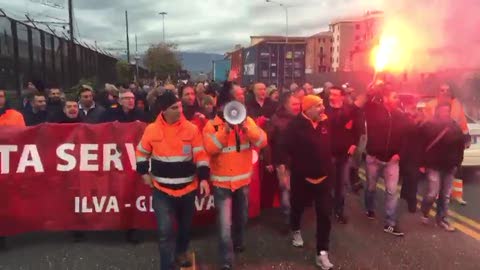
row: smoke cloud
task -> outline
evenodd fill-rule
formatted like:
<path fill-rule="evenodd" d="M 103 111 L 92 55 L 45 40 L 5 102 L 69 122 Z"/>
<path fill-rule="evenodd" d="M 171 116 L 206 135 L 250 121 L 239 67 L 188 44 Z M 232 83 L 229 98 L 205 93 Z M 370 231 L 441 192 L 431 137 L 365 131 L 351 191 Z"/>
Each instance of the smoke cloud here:
<path fill-rule="evenodd" d="M 394 20 L 402 21 L 409 30 L 412 40 L 408 40 L 406 46 L 410 46 L 415 49 L 412 56 L 415 61 L 413 69 L 432 72 L 450 69 L 475 69 L 480 68 L 480 21 L 479 17 L 480 11 L 480 0 L 376 0 L 366 5 L 385 11 L 385 21 Z"/>

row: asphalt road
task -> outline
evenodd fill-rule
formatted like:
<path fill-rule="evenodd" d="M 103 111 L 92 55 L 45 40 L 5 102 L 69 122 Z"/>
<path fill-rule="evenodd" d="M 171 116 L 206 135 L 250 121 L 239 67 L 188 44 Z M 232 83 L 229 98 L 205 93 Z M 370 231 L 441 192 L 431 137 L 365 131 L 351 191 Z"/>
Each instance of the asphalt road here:
<path fill-rule="evenodd" d="M 378 219 L 373 221 L 367 219 L 363 214 L 362 201 L 363 196 L 349 195 L 347 202 L 347 213 L 351 222 L 346 225 L 334 224 L 332 233 L 330 258 L 336 269 L 429 269 L 450 269 L 475 270 L 480 269 L 480 238 L 475 238 L 475 233 L 480 235 L 480 215 L 479 208 L 480 180 L 471 179 L 464 183 L 466 206 L 459 206 L 452 202 L 452 209 L 457 215 L 467 219 L 471 225 L 455 219 L 456 222 L 468 230 L 451 233 L 445 232 L 434 226 L 425 226 L 420 223 L 420 215 L 407 213 L 405 203 L 401 200 L 400 211 L 400 225 L 407 235 L 401 239 L 383 233 L 382 209 L 383 192 L 378 192 Z M 154 232 L 144 232 L 144 242 L 138 245 L 127 244 L 124 240 L 124 234 L 117 232 L 97 232 L 88 234 L 88 241 L 81 243 L 72 243 L 69 233 L 35 233 L 8 238 L 8 250 L 0 253 L 0 269 L 23 269 L 27 270 L 62 269 L 78 270 L 111 269 L 159 269 L 158 253 Z M 263 211 L 262 216 L 250 222 L 246 240 L 247 250 L 236 258 L 235 269 L 318 269 L 314 264 L 315 249 L 313 211 L 307 211 L 303 223 L 303 232 L 306 246 L 302 249 L 291 247 L 288 236 L 282 233 L 281 220 L 278 209 Z M 192 248 L 195 252 L 199 269 L 216 269 L 217 251 L 215 228 L 196 228 L 193 238 Z"/>

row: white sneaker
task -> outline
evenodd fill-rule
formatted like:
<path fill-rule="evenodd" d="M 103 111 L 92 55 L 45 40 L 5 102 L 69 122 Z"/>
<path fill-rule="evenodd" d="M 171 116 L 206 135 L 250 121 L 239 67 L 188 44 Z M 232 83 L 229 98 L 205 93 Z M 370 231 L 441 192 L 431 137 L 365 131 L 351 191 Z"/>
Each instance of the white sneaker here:
<path fill-rule="evenodd" d="M 326 270 L 332 269 L 334 266 L 330 261 L 328 257 L 328 252 L 324 251 L 321 251 L 316 257 L 316 265 L 320 267 L 321 269 Z"/>
<path fill-rule="evenodd" d="M 304 243 L 300 230 L 296 231 L 293 231 L 292 234 L 292 245 L 295 247 L 303 247 Z"/>

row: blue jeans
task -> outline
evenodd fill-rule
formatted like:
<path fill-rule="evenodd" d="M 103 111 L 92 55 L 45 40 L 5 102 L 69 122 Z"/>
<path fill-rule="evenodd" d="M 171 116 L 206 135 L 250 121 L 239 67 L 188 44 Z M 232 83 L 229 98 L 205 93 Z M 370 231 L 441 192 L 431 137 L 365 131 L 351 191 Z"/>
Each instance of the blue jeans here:
<path fill-rule="evenodd" d="M 195 191 L 181 197 L 174 197 L 156 189 L 153 192 L 153 208 L 156 216 L 158 229 L 160 260 L 160 270 L 169 270 L 174 269 L 174 257 L 187 252 L 190 240 L 190 231 L 195 208 Z M 175 220 L 178 225 L 178 232 L 175 236 L 174 227 Z"/>
<path fill-rule="evenodd" d="M 438 222 L 446 218 L 448 213 L 448 206 L 450 199 L 454 177 L 456 172 L 456 168 L 449 170 L 445 171 L 441 171 L 432 169 L 427 169 L 426 174 L 428 182 L 428 187 L 423 198 L 421 210 L 424 215 L 428 215 L 432 207 L 434 202 L 437 201 L 437 213 L 436 218 Z"/>
<path fill-rule="evenodd" d="M 399 161 L 391 162 L 383 162 L 372 156 L 367 155 L 366 160 L 367 186 L 365 193 L 365 205 L 367 211 L 375 211 L 375 205 L 376 185 L 380 176 L 383 176 L 386 190 L 385 199 L 385 203 L 386 223 L 391 226 L 396 226 L 396 214 L 398 202 L 397 193 L 397 187 L 399 180 Z"/>
<path fill-rule="evenodd" d="M 352 162 L 353 162 L 351 158 L 347 156 L 343 157 L 338 157 L 334 158 L 334 162 L 333 163 L 335 168 L 334 183 L 334 208 L 335 214 L 343 215 L 344 209 L 345 199 L 347 187 L 350 185 L 350 178 L 351 176 L 350 171 L 352 167 Z"/>
<path fill-rule="evenodd" d="M 284 215 L 286 224 L 289 224 L 291 206 L 290 205 L 290 170 L 286 169 L 283 171 L 281 171 L 278 166 L 276 169 L 277 175 L 277 179 L 279 180 L 280 200 L 281 208 L 282 212 Z"/>
<path fill-rule="evenodd" d="M 248 220 L 248 209 L 249 187 L 246 186 L 232 192 L 232 190 L 214 187 L 214 194 L 215 206 L 217 210 L 217 222 L 219 233 L 219 243 L 220 265 L 227 265 L 232 266 L 234 254 L 233 249 L 234 246 L 243 246 L 245 228 Z"/>

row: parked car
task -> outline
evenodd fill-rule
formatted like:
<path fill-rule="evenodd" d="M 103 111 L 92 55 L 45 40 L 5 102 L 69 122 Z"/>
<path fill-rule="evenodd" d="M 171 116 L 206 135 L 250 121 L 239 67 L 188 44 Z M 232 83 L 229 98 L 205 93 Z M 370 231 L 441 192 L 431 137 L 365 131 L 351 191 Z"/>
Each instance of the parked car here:
<path fill-rule="evenodd" d="M 467 116 L 467 123 L 470 135 L 471 135 L 471 146 L 464 151 L 464 159 L 461 167 L 467 167 L 471 168 L 480 167 L 480 124 L 471 118 Z"/>

